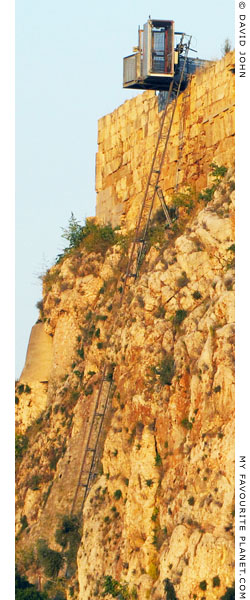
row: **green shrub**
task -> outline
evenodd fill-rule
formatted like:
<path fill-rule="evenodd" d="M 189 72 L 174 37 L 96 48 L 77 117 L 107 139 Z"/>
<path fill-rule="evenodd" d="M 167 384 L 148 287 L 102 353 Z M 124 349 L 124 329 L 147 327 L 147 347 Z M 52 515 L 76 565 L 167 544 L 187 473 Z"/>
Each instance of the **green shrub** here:
<path fill-rule="evenodd" d="M 219 587 L 221 582 L 220 583 L 220 579 L 219 576 L 215 576 L 214 578 L 213 576 L 213 587 Z"/>
<path fill-rule="evenodd" d="M 116 243 L 117 237 L 115 232 L 110 224 L 106 225 L 97 225 L 90 222 L 86 220 L 85 230 L 85 234 L 83 244 L 87 251 L 92 252 L 99 252 L 104 255 L 109 248 Z"/>
<path fill-rule="evenodd" d="M 64 559 L 61 553 L 58 552 L 49 548 L 47 541 L 44 539 L 39 539 L 37 543 L 37 554 L 39 562 L 43 569 L 46 576 L 54 579 L 58 577 L 58 574 L 64 563 Z"/>
<path fill-rule="evenodd" d="M 69 401 L 69 402 L 68 406 L 73 407 L 74 407 L 80 395 L 80 391 L 76 390 L 72 390 L 70 394 Z"/>
<path fill-rule="evenodd" d="M 73 371 L 74 375 L 75 375 L 81 379 L 83 375 L 83 373 L 82 372 L 78 370 L 75 370 Z"/>
<path fill-rule="evenodd" d="M 155 466 L 161 466 L 162 464 L 162 459 L 159 453 L 157 451 L 155 458 Z"/>
<path fill-rule="evenodd" d="M 215 387 L 214 390 L 215 393 L 219 393 L 221 390 L 221 386 L 219 385 Z"/>
<path fill-rule="evenodd" d="M 178 327 L 183 321 L 187 316 L 187 311 L 182 309 L 178 309 L 172 319 L 173 325 Z"/>
<path fill-rule="evenodd" d="M 115 491 L 114 493 L 114 497 L 117 501 L 118 500 L 120 499 L 122 495 L 122 491 L 119 489 Z"/>
<path fill-rule="evenodd" d="M 95 332 L 95 327 L 93 323 L 92 326 L 88 329 L 85 330 L 85 334 L 86 338 L 92 338 Z"/>
<path fill-rule="evenodd" d="M 36 304 L 36 308 L 41 312 L 43 311 L 43 299 L 39 300 Z"/>
<path fill-rule="evenodd" d="M 59 269 L 51 269 L 53 270 L 48 269 L 44 276 L 41 277 L 44 285 L 45 285 L 46 292 L 50 291 L 52 288 L 53 284 L 59 280 Z"/>
<path fill-rule="evenodd" d="M 204 580 L 200 582 L 199 585 L 200 589 L 205 591 L 207 588 L 207 584 L 206 580 Z"/>
<path fill-rule="evenodd" d="M 91 384 L 87 386 L 84 391 L 85 396 L 91 395 L 93 392 L 93 387 Z"/>
<path fill-rule="evenodd" d="M 21 526 L 21 531 L 22 533 L 24 529 L 28 528 L 28 521 L 26 515 L 22 515 L 20 520 Z"/>
<path fill-rule="evenodd" d="M 159 507 L 154 507 L 153 514 L 152 512 L 151 520 L 155 522 L 157 519 L 159 512 Z"/>
<path fill-rule="evenodd" d="M 15 575 L 15 600 L 48 600 L 48 595 L 44 592 L 39 592 L 33 584 L 30 584 L 26 577 L 19 574 L 17 567 L 16 566 Z"/>
<path fill-rule="evenodd" d="M 232 48 L 231 43 L 229 39 L 230 38 L 226 38 L 221 48 L 222 56 L 224 56 L 231 51 Z"/>
<path fill-rule="evenodd" d="M 15 404 L 18 405 L 19 404 L 19 400 L 18 396 L 15 395 Z"/>
<path fill-rule="evenodd" d="M 226 174 L 228 170 L 227 167 L 223 166 L 219 166 L 215 163 L 211 163 L 210 166 L 212 169 L 212 175 L 215 180 L 219 182 Z"/>
<path fill-rule="evenodd" d="M 195 504 L 195 500 L 193 496 L 192 496 L 188 498 L 188 503 L 191 507 L 192 506 Z"/>
<path fill-rule="evenodd" d="M 80 358 L 84 359 L 84 350 L 83 348 L 79 348 L 78 350 L 77 348 L 77 353 L 80 357 Z"/>
<path fill-rule="evenodd" d="M 42 479 L 41 475 L 35 474 L 28 480 L 28 487 L 33 490 L 38 490 Z"/>
<path fill-rule="evenodd" d="M 175 208 L 184 207 L 187 211 L 188 214 L 190 214 L 194 207 L 196 195 L 195 190 L 190 187 L 188 187 L 186 192 L 179 192 L 173 195 L 172 200 L 173 205 Z"/>
<path fill-rule="evenodd" d="M 49 450 L 48 457 L 49 455 L 49 468 L 52 470 L 56 470 L 57 462 L 59 461 L 61 454 L 61 449 L 58 447 L 51 446 Z"/>
<path fill-rule="evenodd" d="M 216 185 L 214 185 L 210 188 L 206 188 L 202 194 L 202 191 L 199 195 L 199 201 L 202 200 L 204 201 L 205 205 L 210 202 L 211 202 L 214 196 L 215 190 L 216 192 Z"/>
<path fill-rule="evenodd" d="M 146 479 L 145 481 L 147 486 L 150 487 L 153 485 L 153 479 Z"/>
<path fill-rule="evenodd" d="M 192 295 L 194 299 L 198 300 L 198 299 L 202 298 L 202 297 L 201 293 L 197 290 L 195 290 Z"/>
<path fill-rule="evenodd" d="M 235 585 L 233 585 L 233 586 L 229 588 L 227 586 L 227 589 L 224 595 L 220 597 L 220 600 L 235 600 Z"/>
<path fill-rule="evenodd" d="M 130 596 L 127 583 L 123 584 L 120 583 L 109 575 L 105 576 L 104 576 L 102 584 L 103 588 L 102 597 L 103 597 L 109 594 L 114 598 L 118 598 L 120 600 L 129 600 Z"/>
<path fill-rule="evenodd" d="M 161 245 L 165 242 L 166 238 L 166 227 L 165 223 L 160 223 L 162 224 L 153 224 L 148 228 L 146 240 L 145 255 L 149 249 L 153 246 L 157 245 Z"/>
<path fill-rule="evenodd" d="M 64 548 L 71 543 L 76 541 L 74 540 L 80 541 L 81 537 L 79 532 L 80 528 L 80 521 L 78 517 L 74 515 L 63 515 L 60 519 L 58 528 L 56 530 L 55 537 L 55 541 Z"/>
<path fill-rule="evenodd" d="M 28 440 L 27 436 L 21 434 L 17 434 L 15 438 L 15 456 L 16 460 L 21 460 L 28 446 Z"/>
<path fill-rule="evenodd" d="M 58 263 L 65 256 L 71 252 L 74 248 L 83 247 L 89 252 L 96 252 L 104 255 L 108 249 L 117 242 L 117 236 L 115 231 L 110 224 L 106 225 L 101 225 L 93 223 L 90 219 L 86 219 L 85 225 L 83 226 L 76 220 L 73 213 L 71 213 L 68 228 L 63 230 L 62 237 L 69 242 L 69 246 L 63 250 L 63 252 L 56 258 Z"/>
<path fill-rule="evenodd" d="M 104 345 L 103 342 L 98 342 L 97 344 L 97 348 L 100 349 L 102 349 Z"/>
<path fill-rule="evenodd" d="M 160 383 L 163 385 L 168 385 L 170 386 L 175 373 L 175 364 L 173 356 L 169 354 L 167 354 L 162 360 L 160 364 L 156 367 L 156 374 L 159 375 Z"/>
<path fill-rule="evenodd" d="M 191 430 L 193 426 L 193 423 L 191 422 L 186 418 L 185 418 L 181 421 L 181 425 L 188 430 Z"/>
<path fill-rule="evenodd" d="M 107 374 L 106 379 L 107 381 L 111 382 L 113 379 L 113 374 L 114 368 L 112 368 Z"/>
<path fill-rule="evenodd" d="M 56 530 L 55 537 L 56 542 L 61 545 L 64 551 L 64 556 L 66 560 L 67 564 L 67 572 L 70 577 L 75 573 L 77 564 L 77 553 L 81 539 L 81 523 L 79 517 L 75 515 L 63 515 L 60 519 L 59 526 Z"/>
<path fill-rule="evenodd" d="M 206 204 L 212 200 L 214 196 L 215 191 L 216 191 L 221 180 L 225 175 L 227 171 L 227 167 L 221 166 L 221 167 L 214 163 L 209 164 L 212 168 L 212 174 L 214 181 L 213 185 L 209 188 L 206 188 L 203 193 L 200 193 L 199 196 L 198 201 L 203 200 L 205 204 Z"/>
<path fill-rule="evenodd" d="M 177 599 L 173 584 L 172 583 L 167 577 L 164 581 L 165 587 L 164 586 L 164 590 L 166 593 L 166 600 L 177 600 Z"/>
<path fill-rule="evenodd" d="M 83 236 L 83 228 L 79 222 L 78 222 L 74 216 L 73 212 L 71 212 L 71 216 L 69 220 L 68 228 L 66 229 L 62 228 L 63 232 L 62 237 L 68 241 L 69 243 L 69 249 L 72 248 L 79 246 Z"/>

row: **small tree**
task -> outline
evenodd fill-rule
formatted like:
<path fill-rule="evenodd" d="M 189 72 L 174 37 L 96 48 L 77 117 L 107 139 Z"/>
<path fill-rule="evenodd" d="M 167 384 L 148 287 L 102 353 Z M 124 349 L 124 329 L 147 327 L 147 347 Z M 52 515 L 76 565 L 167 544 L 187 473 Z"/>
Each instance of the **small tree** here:
<path fill-rule="evenodd" d="M 44 570 L 46 576 L 53 579 L 57 578 L 59 572 L 63 565 L 64 561 L 62 554 L 50 548 L 49 547 L 46 540 L 40 538 L 37 543 L 37 554 L 38 560 Z"/>
<path fill-rule="evenodd" d="M 56 531 L 55 535 L 55 539 L 57 543 L 61 545 L 61 546 L 64 551 L 64 555 L 67 562 L 67 569 L 70 574 L 74 573 L 76 569 L 76 559 L 77 553 L 81 539 L 81 526 L 79 518 L 76 516 L 63 515 L 60 520 L 59 525 Z"/>
<path fill-rule="evenodd" d="M 71 216 L 69 220 L 68 228 L 67 229 L 63 228 L 61 229 L 63 230 L 62 237 L 68 241 L 69 243 L 69 248 L 72 248 L 78 246 L 82 238 L 82 232 L 83 228 L 79 222 L 76 219 L 73 213 L 74 212 L 71 212 Z"/>
<path fill-rule="evenodd" d="M 16 600 L 48 600 L 48 597 L 46 593 L 38 591 L 34 585 L 29 583 L 26 577 L 21 575 L 16 567 L 15 576 L 15 596 Z"/>
<path fill-rule="evenodd" d="M 231 51 L 232 48 L 230 40 L 227 38 L 226 38 L 221 48 L 222 56 L 224 56 Z"/>

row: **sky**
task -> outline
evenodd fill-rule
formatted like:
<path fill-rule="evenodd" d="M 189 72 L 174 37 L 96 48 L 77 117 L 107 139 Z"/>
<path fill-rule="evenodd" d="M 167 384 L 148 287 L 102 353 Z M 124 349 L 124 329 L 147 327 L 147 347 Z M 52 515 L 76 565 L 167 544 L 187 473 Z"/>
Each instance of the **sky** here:
<path fill-rule="evenodd" d="M 181 0 L 172 3 L 161 0 L 126 0 L 125 4 L 113 0 L 85 2 L 80 0 L 16 0 L 15 16 L 16 156 L 16 377 L 18 378 L 24 365 L 30 332 L 39 315 L 35 304 L 42 298 L 41 275 L 53 264 L 57 255 L 65 246 L 61 229 L 67 227 L 71 213 L 83 224 L 86 217 L 95 215 L 95 157 L 97 150 L 97 120 L 139 92 L 122 88 L 122 58 L 132 52 L 132 47 L 136 45 L 138 25 L 143 25 L 150 14 L 153 19 L 175 20 L 175 29 L 193 35 L 191 46 L 199 52 L 193 56 L 213 60 L 221 58 L 223 42 L 228 38 L 234 48 L 234 0 L 210 0 L 209 4 L 195 0 Z"/>

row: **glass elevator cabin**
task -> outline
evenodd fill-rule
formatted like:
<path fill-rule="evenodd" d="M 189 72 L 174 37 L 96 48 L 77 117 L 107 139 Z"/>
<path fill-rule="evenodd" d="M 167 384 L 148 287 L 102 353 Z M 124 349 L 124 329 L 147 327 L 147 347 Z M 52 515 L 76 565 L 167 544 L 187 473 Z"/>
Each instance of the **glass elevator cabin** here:
<path fill-rule="evenodd" d="M 166 20 L 153 20 L 149 19 L 142 29 L 138 29 L 138 46 L 133 49 L 133 54 L 123 59 L 123 87 L 135 89 L 168 90 L 173 79 L 178 81 L 184 60 L 182 54 L 185 48 L 185 34 L 174 32 L 174 21 Z M 198 66 L 205 62 L 198 59 L 187 58 L 185 66 L 185 71 L 181 87 L 182 89 L 186 87 L 189 74 L 194 73 Z M 175 36 L 177 36 L 177 40 L 175 44 Z"/>

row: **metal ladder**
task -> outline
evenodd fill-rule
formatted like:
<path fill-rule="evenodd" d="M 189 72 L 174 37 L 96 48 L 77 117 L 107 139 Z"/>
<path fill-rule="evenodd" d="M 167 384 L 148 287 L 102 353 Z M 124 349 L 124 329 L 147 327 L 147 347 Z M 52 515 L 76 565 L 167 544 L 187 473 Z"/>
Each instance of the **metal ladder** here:
<path fill-rule="evenodd" d="M 141 261 L 145 248 L 145 242 L 155 200 L 156 194 L 159 196 L 159 182 L 161 171 L 164 161 L 170 135 L 178 98 L 180 92 L 183 79 L 192 37 L 183 35 L 180 43 L 184 49 L 184 59 L 182 65 L 179 81 L 172 80 L 168 93 L 166 104 L 162 117 L 158 136 L 144 195 L 138 219 L 133 242 L 128 262 L 123 292 L 124 295 L 127 281 L 129 277 L 137 278 Z M 187 37 L 187 42 L 184 44 L 184 37 Z M 135 256 L 137 249 L 137 258 Z"/>
<path fill-rule="evenodd" d="M 126 286 L 129 277 L 137 277 L 141 260 L 145 246 L 146 237 L 151 217 L 156 194 L 160 200 L 168 225 L 171 226 L 171 220 L 162 190 L 159 185 L 159 180 L 167 148 L 178 98 L 181 88 L 191 41 L 191 36 L 182 35 L 182 41 L 184 52 L 184 59 L 179 81 L 172 81 L 169 89 L 166 106 L 161 119 L 160 128 L 143 199 L 125 275 L 123 279 L 123 289 L 120 297 L 119 308 L 121 308 L 125 294 Z M 109 404 L 113 382 L 108 361 L 104 362 L 98 393 L 96 398 L 86 443 L 84 447 L 77 484 L 71 508 L 70 514 L 76 513 L 82 510 L 90 488 L 97 474 L 98 450 L 104 420 Z M 110 338 L 115 327 L 119 312 L 107 337 Z M 184 45 L 184 37 L 189 40 Z M 134 255 L 137 247 L 137 257 Z"/>
<path fill-rule="evenodd" d="M 96 472 L 98 460 L 98 446 L 105 416 L 106 415 L 112 386 L 112 375 L 108 370 L 109 368 L 107 362 L 103 369 L 99 388 L 90 425 L 88 436 L 84 450 L 77 484 L 71 508 L 70 514 L 78 513 L 82 510 L 89 490 L 96 476 Z"/>
<path fill-rule="evenodd" d="M 156 192 L 158 196 L 162 206 L 162 209 L 163 211 L 168 225 L 171 226 L 172 222 L 169 213 L 168 208 L 166 204 L 163 192 L 159 185 L 157 187 Z"/>

